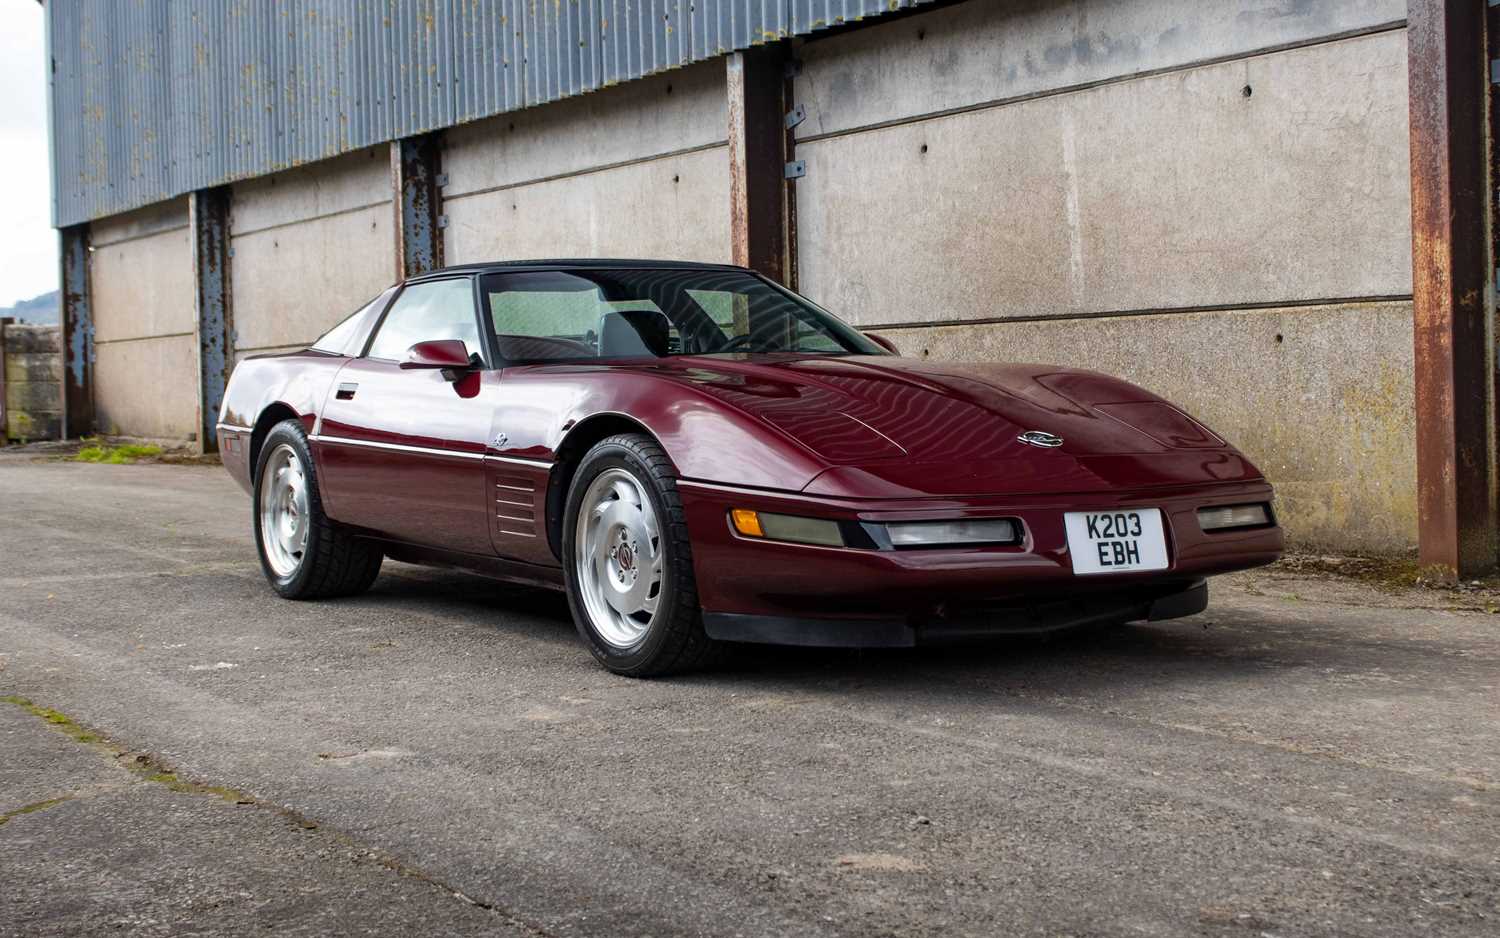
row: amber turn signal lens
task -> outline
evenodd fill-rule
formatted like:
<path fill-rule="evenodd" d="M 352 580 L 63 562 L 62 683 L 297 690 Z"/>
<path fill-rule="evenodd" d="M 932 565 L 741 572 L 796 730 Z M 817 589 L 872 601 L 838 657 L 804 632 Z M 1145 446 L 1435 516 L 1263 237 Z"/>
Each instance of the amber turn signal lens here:
<path fill-rule="evenodd" d="M 732 509 L 731 514 L 732 522 L 737 532 L 744 536 L 757 537 L 765 537 L 757 512 L 745 509 Z"/>

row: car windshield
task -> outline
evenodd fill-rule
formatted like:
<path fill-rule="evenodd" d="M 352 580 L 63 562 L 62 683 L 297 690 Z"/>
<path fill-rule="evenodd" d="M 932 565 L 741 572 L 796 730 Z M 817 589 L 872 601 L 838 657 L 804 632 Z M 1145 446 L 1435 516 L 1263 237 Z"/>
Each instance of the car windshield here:
<path fill-rule="evenodd" d="M 490 274 L 484 278 L 483 289 L 501 357 L 509 362 L 541 362 L 607 358 L 754 353 L 852 354 L 880 355 L 884 350 L 824 310 L 766 280 L 743 271 L 712 269 L 600 269 L 560 271 L 524 271 Z"/>

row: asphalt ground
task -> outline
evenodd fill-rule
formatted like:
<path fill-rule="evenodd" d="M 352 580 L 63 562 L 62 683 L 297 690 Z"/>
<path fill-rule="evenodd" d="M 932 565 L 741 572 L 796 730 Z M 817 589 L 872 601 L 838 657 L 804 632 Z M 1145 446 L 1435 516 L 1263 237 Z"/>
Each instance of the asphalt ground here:
<path fill-rule="evenodd" d="M 369 595 L 331 603 L 282 602 L 263 584 L 251 543 L 248 499 L 217 468 L 71 464 L 0 454 L 0 839 L 0 935 L 347 934 L 652 935 L 1487 935 L 1500 933 L 1500 616 L 1450 606 L 1442 593 L 1387 594 L 1354 583 L 1275 570 L 1216 581 L 1209 613 L 1185 621 L 975 647 L 878 653 L 762 649 L 719 672 L 643 683 L 604 673 L 576 640 L 562 598 L 460 574 L 389 564 Z"/>

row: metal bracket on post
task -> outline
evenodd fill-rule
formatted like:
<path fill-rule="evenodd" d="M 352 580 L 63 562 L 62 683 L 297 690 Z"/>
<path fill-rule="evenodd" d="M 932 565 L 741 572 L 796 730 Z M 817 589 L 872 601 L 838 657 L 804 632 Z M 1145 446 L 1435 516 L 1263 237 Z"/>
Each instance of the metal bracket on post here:
<path fill-rule="evenodd" d="M 784 119 L 784 124 L 787 129 L 795 128 L 805 121 L 806 117 L 806 110 L 803 104 L 796 104 L 786 115 Z"/>
<path fill-rule="evenodd" d="M 806 166 L 804 160 L 794 160 L 785 164 L 783 176 L 787 179 L 794 179 L 801 178 L 806 175 Z"/>

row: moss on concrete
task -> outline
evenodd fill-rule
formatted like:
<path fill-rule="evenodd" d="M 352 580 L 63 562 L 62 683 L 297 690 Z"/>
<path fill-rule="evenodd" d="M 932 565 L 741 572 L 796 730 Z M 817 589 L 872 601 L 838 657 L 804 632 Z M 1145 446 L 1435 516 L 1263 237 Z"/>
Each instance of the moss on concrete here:
<path fill-rule="evenodd" d="M 63 796 L 32 803 L 0 814 L 0 827 L 14 818 L 46 809 L 71 800 L 72 796 Z"/>
<path fill-rule="evenodd" d="M 144 458 L 155 458 L 161 456 L 162 448 L 155 445 L 129 444 L 111 445 L 95 442 L 83 447 L 71 458 L 75 461 L 101 463 L 117 465 L 133 463 Z"/>

